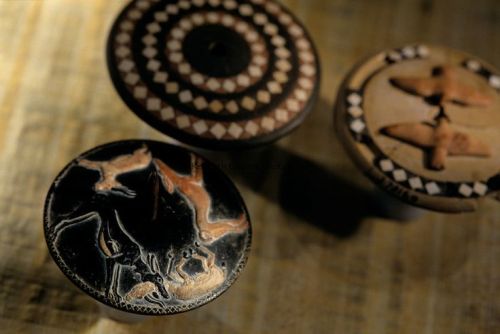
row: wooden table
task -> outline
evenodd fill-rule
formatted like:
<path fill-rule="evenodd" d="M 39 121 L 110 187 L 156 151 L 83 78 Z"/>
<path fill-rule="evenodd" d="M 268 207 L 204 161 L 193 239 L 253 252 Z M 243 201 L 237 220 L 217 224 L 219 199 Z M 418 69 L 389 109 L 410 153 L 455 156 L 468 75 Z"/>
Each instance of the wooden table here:
<path fill-rule="evenodd" d="M 97 305 L 64 277 L 48 255 L 42 230 L 42 213 L 45 194 L 58 171 L 71 159 L 81 152 L 101 143 L 128 138 L 168 139 L 137 119 L 120 100 L 109 79 L 104 58 L 104 48 L 109 26 L 126 1 L 68 0 L 0 0 L 0 333 L 400 333 L 500 333 L 500 205 L 492 201 L 485 201 L 477 213 L 449 215 L 428 212 L 416 221 L 404 223 L 378 218 L 370 214 L 371 185 L 350 162 L 333 133 L 332 118 L 333 101 L 341 79 L 359 59 L 381 49 L 419 41 L 442 44 L 468 51 L 500 68 L 500 3 L 496 0 L 365 0 L 291 0 L 283 1 L 308 25 L 322 57 L 323 77 L 321 98 L 311 115 L 299 130 L 268 149 L 253 153 L 246 164 L 220 154 L 214 158 L 236 181 L 250 209 L 254 230 L 253 248 L 248 266 L 234 286 L 216 301 L 195 311 L 171 317 L 155 318 L 134 325 L 120 324 L 101 318 Z"/>

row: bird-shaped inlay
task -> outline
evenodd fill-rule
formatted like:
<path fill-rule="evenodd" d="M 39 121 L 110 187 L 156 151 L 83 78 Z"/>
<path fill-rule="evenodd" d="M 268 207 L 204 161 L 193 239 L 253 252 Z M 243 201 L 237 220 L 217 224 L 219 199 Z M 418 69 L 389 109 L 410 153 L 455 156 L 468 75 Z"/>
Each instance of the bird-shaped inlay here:
<path fill-rule="evenodd" d="M 422 122 L 418 123 L 403 123 L 387 126 L 381 129 L 382 133 L 423 149 L 432 149 L 432 154 L 429 162 L 430 168 L 436 170 L 444 170 L 447 156 L 466 156 L 487 157 L 491 156 L 491 150 L 489 146 L 480 140 L 466 133 L 454 130 L 451 125 L 450 119 L 445 112 L 445 103 L 456 103 L 464 106 L 489 107 L 493 101 L 493 97 L 473 87 L 460 82 L 458 68 L 450 66 L 440 66 L 433 69 L 432 77 L 394 77 L 389 80 L 393 85 L 404 91 L 424 98 L 427 103 L 439 106 L 439 113 L 433 123 Z"/>
<path fill-rule="evenodd" d="M 493 97 L 469 85 L 460 82 L 459 77 L 459 68 L 451 66 L 440 66 L 433 69 L 432 77 L 394 77 L 390 80 L 393 85 L 409 93 L 425 98 L 427 102 L 437 105 L 441 105 L 444 103 L 455 103 L 467 106 L 486 107 L 490 106 L 493 101 Z"/>
<path fill-rule="evenodd" d="M 431 168 L 437 170 L 441 170 L 445 168 L 446 160 L 447 156 L 466 156 L 487 157 L 491 156 L 491 151 L 489 146 L 478 139 L 468 134 L 455 130 L 451 127 L 450 122 L 443 112 L 435 119 L 435 124 L 425 123 L 402 123 L 389 126 L 382 129 L 383 133 L 389 136 L 403 141 L 423 149 L 431 149 L 432 151 L 429 163 Z"/>

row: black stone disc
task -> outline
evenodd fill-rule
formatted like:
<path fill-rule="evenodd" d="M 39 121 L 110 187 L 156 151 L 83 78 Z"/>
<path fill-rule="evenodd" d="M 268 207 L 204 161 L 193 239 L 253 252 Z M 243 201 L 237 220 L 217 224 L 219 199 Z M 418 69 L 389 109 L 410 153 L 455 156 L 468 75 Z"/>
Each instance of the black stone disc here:
<path fill-rule="evenodd" d="M 320 74 L 318 57 L 313 43 L 305 29 L 292 14 L 273 0 L 179 0 L 138 0 L 130 3 L 117 18 L 110 33 L 107 50 L 108 66 L 112 80 L 119 94 L 133 112 L 146 122 L 169 136 L 194 146 L 216 149 L 230 149 L 254 146 L 271 142 L 287 134 L 299 125 L 310 110 L 318 93 Z"/>
<path fill-rule="evenodd" d="M 207 303 L 219 296 L 235 281 L 246 263 L 251 240 L 251 229 L 249 216 L 241 196 L 231 181 L 215 166 L 187 150 L 158 142 L 137 140 L 116 142 L 98 147 L 81 155 L 64 168 L 54 182 L 46 198 L 44 217 L 45 236 L 51 255 L 62 271 L 80 288 L 101 302 L 124 311 L 149 315 L 171 314 L 187 311 Z"/>

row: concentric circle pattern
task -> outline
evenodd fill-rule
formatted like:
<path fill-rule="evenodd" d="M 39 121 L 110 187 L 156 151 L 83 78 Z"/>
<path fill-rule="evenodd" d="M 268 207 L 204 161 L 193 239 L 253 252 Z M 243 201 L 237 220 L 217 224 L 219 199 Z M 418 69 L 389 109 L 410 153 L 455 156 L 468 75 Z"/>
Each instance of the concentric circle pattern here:
<path fill-rule="evenodd" d="M 319 63 L 315 49 L 303 26 L 281 6 L 273 1 L 259 0 L 244 1 L 224 0 L 163 1 L 155 0 L 140 0 L 131 2 L 120 15 L 113 26 L 108 42 L 108 63 L 112 79 L 120 95 L 131 109 L 141 118 L 167 135 L 196 146 L 225 149 L 257 145 L 275 140 L 289 132 L 299 124 L 310 109 L 318 89 L 319 79 Z"/>

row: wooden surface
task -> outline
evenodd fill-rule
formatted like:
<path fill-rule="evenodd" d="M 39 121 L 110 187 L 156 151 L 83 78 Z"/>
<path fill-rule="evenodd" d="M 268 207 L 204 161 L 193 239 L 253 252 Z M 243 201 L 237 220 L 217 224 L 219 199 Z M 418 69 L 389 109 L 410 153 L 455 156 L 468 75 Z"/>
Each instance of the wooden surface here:
<path fill-rule="evenodd" d="M 234 286 L 215 302 L 189 313 L 163 318 L 153 318 L 135 325 L 120 324 L 100 317 L 98 306 L 65 278 L 48 255 L 42 231 L 42 208 L 46 192 L 58 171 L 77 154 L 101 143 L 128 138 L 167 139 L 136 118 L 119 99 L 109 79 L 104 59 L 104 47 L 108 29 L 125 1 L 69 0 L 0 0 L 0 333 L 404 333 L 500 333 L 500 206 L 492 201 L 482 203 L 479 212 L 461 215 L 447 215 L 429 212 L 415 221 L 406 224 L 376 217 L 370 182 L 357 172 L 333 134 L 331 109 L 340 80 L 359 59 L 381 49 L 419 41 L 446 45 L 464 50 L 500 67 L 500 3 L 496 0 L 365 0 L 292 0 L 284 1 L 308 26 L 319 48 L 323 67 L 322 95 L 312 114 L 300 129 L 273 147 L 241 157 L 215 156 L 216 161 L 235 179 L 248 205 L 253 221 L 254 235 L 253 248 L 248 266 Z"/>

